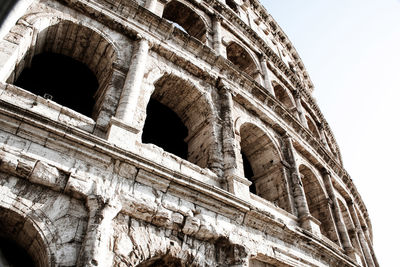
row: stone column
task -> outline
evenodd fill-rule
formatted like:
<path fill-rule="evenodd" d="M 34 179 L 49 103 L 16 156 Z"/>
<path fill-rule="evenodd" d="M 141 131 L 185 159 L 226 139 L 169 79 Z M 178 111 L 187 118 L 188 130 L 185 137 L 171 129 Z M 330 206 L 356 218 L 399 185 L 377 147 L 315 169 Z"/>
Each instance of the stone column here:
<path fill-rule="evenodd" d="M 105 202 L 101 197 L 92 195 L 87 197 L 86 205 L 89 211 L 89 217 L 86 235 L 81 248 L 80 254 L 78 258 L 77 266 L 87 266 L 108 267 L 112 267 L 112 258 L 113 260 L 112 252 L 109 247 L 110 239 L 113 234 L 113 228 L 111 224 L 114 217 L 118 214 L 121 209 L 121 206 L 119 202 Z"/>
<path fill-rule="evenodd" d="M 250 195 L 249 186 L 251 185 L 251 181 L 239 175 L 238 174 L 238 170 L 237 159 L 240 155 L 237 154 L 235 135 L 232 110 L 233 110 L 233 102 L 231 90 L 220 80 L 219 83 L 219 91 L 221 102 L 222 131 L 222 146 L 224 162 L 224 176 L 227 183 L 227 190 L 232 193 L 236 196 L 242 199 L 246 200 L 250 200 Z"/>
<path fill-rule="evenodd" d="M 213 47 L 217 55 L 221 56 L 226 57 L 223 49 L 222 40 L 222 31 L 221 24 L 222 18 L 219 14 L 215 14 L 215 15 L 213 18 Z"/>
<path fill-rule="evenodd" d="M 365 238 L 370 249 L 370 252 L 374 261 L 375 265 L 378 266 L 377 259 L 375 254 L 373 250 L 373 245 L 367 228 L 366 227 L 362 227 L 362 229 L 364 233 Z"/>
<path fill-rule="evenodd" d="M 347 204 L 349 208 L 350 213 L 356 228 L 357 235 L 359 239 L 364 255 L 366 261 L 368 266 L 370 267 L 370 266 L 374 267 L 375 265 L 369 249 L 369 247 L 366 241 L 363 230 L 362 230 L 360 222 L 358 218 L 357 213 L 355 209 L 354 204 L 352 201 L 348 201 Z"/>
<path fill-rule="evenodd" d="M 145 39 L 141 38 L 137 44 L 137 49 L 136 53 L 133 57 L 125 82 L 120 98 L 118 106 L 116 113 L 116 118 L 120 120 L 129 125 L 132 125 L 134 121 L 134 114 L 136 110 L 138 97 L 140 92 L 140 87 L 141 87 L 149 50 L 149 42 Z"/>
<path fill-rule="evenodd" d="M 268 73 L 267 60 L 267 56 L 264 54 L 261 55 L 261 59 L 260 61 L 263 75 L 264 85 L 264 86 L 267 90 L 269 92 L 273 95 L 275 96 L 274 93 L 269 77 Z"/>
<path fill-rule="evenodd" d="M 344 222 L 336 196 L 334 192 L 334 188 L 332 183 L 332 179 L 331 175 L 329 171 L 325 169 L 322 174 L 323 174 L 323 178 L 326 190 L 327 190 L 328 195 L 332 202 L 333 206 L 333 211 L 335 224 L 340 237 L 339 241 L 345 250 L 347 255 L 354 259 L 356 259 L 355 251 L 353 247 Z"/>
<path fill-rule="evenodd" d="M 308 128 L 307 122 L 304 111 L 303 106 L 301 104 L 301 95 L 299 91 L 295 91 L 294 96 L 297 110 L 300 121 L 304 127 Z"/>
<path fill-rule="evenodd" d="M 145 7 L 146 8 L 150 11 L 154 13 L 156 9 L 157 4 L 157 0 L 146 0 Z"/>
<path fill-rule="evenodd" d="M 287 152 L 291 167 L 291 172 L 293 196 L 297 209 L 298 216 L 301 226 L 305 229 L 317 235 L 317 236 L 321 236 L 321 234 L 318 220 L 315 219 L 311 214 L 309 210 L 306 197 L 302 183 L 301 178 L 294 154 L 294 149 L 291 137 L 287 135 L 284 137 L 287 148 Z"/>
<path fill-rule="evenodd" d="M 146 0 L 145 4 L 145 8 L 147 8 L 147 9 L 160 17 L 162 17 L 163 12 L 165 4 L 166 4 L 167 0 Z"/>
<path fill-rule="evenodd" d="M 338 226 L 336 222 L 334 213 L 336 209 L 335 210 L 334 204 L 331 198 L 327 197 L 325 200 L 325 205 L 323 208 L 326 210 L 329 217 L 332 218 L 332 225 L 333 226 L 329 227 L 328 233 L 331 240 L 337 240 L 337 244 L 342 247 L 342 241 L 339 234 Z M 352 258 L 356 259 L 354 253 L 354 249 L 352 248 L 346 250 L 346 254 L 351 256 Z M 352 256 L 349 252 L 353 252 Z M 346 231 L 346 227 L 345 229 L 345 233 Z M 351 247 L 351 242 L 350 245 Z"/>
<path fill-rule="evenodd" d="M 149 42 L 145 39 L 138 36 L 140 39 L 137 43 L 137 48 L 135 53 L 132 58 L 130 67 L 126 77 L 118 105 L 115 117 L 112 117 L 108 131 L 107 138 L 110 142 L 116 144 L 116 145 L 126 149 L 132 149 L 134 144 L 136 135 L 139 131 L 134 123 L 135 121 L 135 114 L 143 78 L 150 46 Z"/>

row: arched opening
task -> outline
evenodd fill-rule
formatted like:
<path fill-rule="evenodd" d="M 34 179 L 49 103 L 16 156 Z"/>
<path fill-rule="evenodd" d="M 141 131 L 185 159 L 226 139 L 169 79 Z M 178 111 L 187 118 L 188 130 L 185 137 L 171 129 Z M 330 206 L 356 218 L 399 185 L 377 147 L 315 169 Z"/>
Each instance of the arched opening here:
<path fill-rule="evenodd" d="M 309 116 L 306 116 L 307 124 L 308 127 L 310 131 L 311 131 L 314 136 L 315 137 L 319 140 L 320 140 L 320 136 L 318 131 L 317 128 L 312 120 Z"/>
<path fill-rule="evenodd" d="M 243 164 L 245 177 L 252 181 L 254 185 L 251 189 L 255 194 L 267 200 L 272 202 L 281 208 L 290 211 L 289 205 L 288 192 L 279 153 L 272 141 L 261 129 L 254 125 L 246 122 L 240 129 L 241 144 L 240 144 L 243 157 Z"/>
<path fill-rule="evenodd" d="M 177 258 L 170 255 L 166 255 L 159 257 L 155 257 L 139 264 L 138 267 L 182 267 L 187 266 L 183 264 L 181 260 Z"/>
<path fill-rule="evenodd" d="M 338 242 L 337 237 L 335 230 L 333 219 L 329 210 L 329 205 L 328 198 L 325 194 L 322 187 L 314 173 L 307 167 L 302 164 L 299 168 L 300 173 L 302 178 L 302 182 L 306 197 L 307 204 L 311 215 L 315 218 L 321 223 L 320 228 L 322 234 L 330 239 L 334 242 Z"/>
<path fill-rule="evenodd" d="M 166 151 L 176 155 L 184 159 L 187 159 L 188 149 L 185 139 L 187 137 L 188 131 L 176 113 L 156 100 L 150 99 L 146 111 L 147 115 L 143 132 L 142 139 L 143 143 L 152 143 L 162 148 Z"/>
<path fill-rule="evenodd" d="M 11 266 L 33 266 L 40 267 L 48 266 L 49 261 L 45 243 L 36 228 L 34 223 L 13 211 L 0 207 L 0 266 L 9 266 L 5 264 L 5 262 Z"/>
<path fill-rule="evenodd" d="M 179 147 L 184 147 L 182 140 L 187 144 L 187 156 L 184 154 L 177 154 L 177 152 L 171 152 L 203 168 L 208 167 L 212 162 L 210 154 L 213 150 L 216 143 L 215 138 L 215 131 L 212 125 L 214 116 L 210 104 L 206 98 L 206 93 L 201 91 L 191 83 L 173 75 L 165 75 L 155 82 L 148 109 L 150 117 L 145 122 L 142 140 L 145 142 L 147 137 L 151 135 L 164 134 L 167 139 L 171 136 L 179 139 Z M 150 133 L 154 127 L 146 125 L 149 123 L 156 124 L 159 122 L 151 122 L 154 113 L 158 114 L 158 120 L 165 120 L 164 124 L 168 118 L 176 117 L 175 121 L 179 120 L 181 122 L 174 124 L 178 126 L 165 125 L 166 128 L 160 129 L 161 133 Z M 174 135 L 175 131 L 179 132 L 179 138 Z M 172 134 L 165 134 L 169 129 Z M 152 106 L 156 106 L 158 110 L 155 111 Z M 179 131 L 171 127 L 178 127 Z M 161 127 L 161 123 L 156 127 Z M 168 113 L 165 109 L 169 109 Z M 185 132 L 184 128 L 188 129 Z"/>
<path fill-rule="evenodd" d="M 238 44 L 234 42 L 232 42 L 226 47 L 227 57 L 228 59 L 242 71 L 246 73 L 254 79 L 258 78 L 257 77 L 258 71 L 257 67 L 249 53 L 242 47 Z"/>
<path fill-rule="evenodd" d="M 0 266 L 19 267 L 17 266 L 31 267 L 35 267 L 34 263 L 32 259 L 28 253 L 14 241 L 6 238 L 0 237 Z"/>
<path fill-rule="evenodd" d="M 241 150 L 242 161 L 243 159 L 243 165 L 244 175 L 248 180 L 252 181 L 254 176 L 254 174 L 250 163 L 245 154 Z M 249 188 L 250 192 L 254 194 L 257 194 L 256 187 L 254 182 L 253 181 Z"/>
<path fill-rule="evenodd" d="M 167 4 L 164 8 L 163 14 L 163 18 L 164 18 L 177 24 L 183 28 L 188 34 L 196 38 L 205 44 L 206 38 L 206 28 L 205 24 L 199 15 L 190 8 L 179 1 L 173 0 Z"/>
<path fill-rule="evenodd" d="M 113 47 L 105 38 L 95 31 L 82 25 L 67 21 L 61 21 L 38 31 L 33 47 L 28 48 L 23 58 L 17 63 L 13 72 L 7 81 L 43 97 L 51 98 L 56 102 L 83 114 L 96 119 L 99 114 L 102 102 L 106 96 L 105 92 L 113 71 L 112 65 L 116 58 L 116 53 Z M 44 20 L 43 24 L 49 22 Z"/>
<path fill-rule="evenodd" d="M 280 85 L 278 84 L 274 86 L 274 92 L 276 99 L 284 105 L 288 110 L 292 112 L 295 108 L 295 105 L 292 99 L 289 95 L 288 92 Z"/>
<path fill-rule="evenodd" d="M 234 0 L 225 0 L 226 5 L 230 7 L 233 11 L 237 13 L 239 12 L 238 7 L 238 6 L 235 2 Z"/>
<path fill-rule="evenodd" d="M 30 67 L 26 67 L 19 76 L 14 84 L 42 97 L 47 98 L 87 116 L 91 117 L 93 107 L 95 102 L 93 97 L 98 88 L 98 83 L 96 77 L 86 65 L 69 57 L 59 54 L 46 52 L 41 54 L 34 56 Z"/>

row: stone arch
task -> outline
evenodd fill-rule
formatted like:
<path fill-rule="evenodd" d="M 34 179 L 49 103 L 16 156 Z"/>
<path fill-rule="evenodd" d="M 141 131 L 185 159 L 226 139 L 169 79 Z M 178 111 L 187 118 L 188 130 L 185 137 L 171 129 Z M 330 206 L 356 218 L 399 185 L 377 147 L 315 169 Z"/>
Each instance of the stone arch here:
<path fill-rule="evenodd" d="M 317 219 L 320 223 L 320 229 L 322 234 L 334 242 L 338 242 L 333 218 L 330 209 L 329 197 L 328 197 L 320 180 L 314 172 L 310 168 L 303 164 L 299 166 L 299 169 L 308 207 L 310 212 L 313 217 Z"/>
<path fill-rule="evenodd" d="M 233 0 L 225 0 L 226 5 L 235 12 L 238 13 L 239 13 L 239 11 L 238 4 Z"/>
<path fill-rule="evenodd" d="M 148 260 L 137 265 L 139 267 L 183 267 L 185 266 L 180 259 L 179 259 L 168 254 L 161 256 L 152 258 Z"/>
<path fill-rule="evenodd" d="M 207 23 L 194 9 L 181 2 L 176 0 L 172 0 L 165 5 L 162 17 L 177 24 L 187 33 L 192 36 L 204 43 L 206 42 Z"/>
<path fill-rule="evenodd" d="M 273 86 L 274 94 L 277 100 L 280 102 L 291 112 L 296 109 L 296 106 L 293 98 L 290 92 L 285 88 L 279 84 L 275 82 L 273 82 Z"/>
<path fill-rule="evenodd" d="M 320 134 L 315 123 L 311 117 L 308 114 L 304 117 L 306 117 L 307 123 L 308 128 L 314 136 L 315 137 L 319 140 L 321 139 L 320 136 Z"/>
<path fill-rule="evenodd" d="M 256 79 L 259 73 L 259 69 L 258 67 L 257 60 L 253 57 L 251 52 L 250 52 L 243 46 L 234 41 L 230 41 L 226 47 L 226 48 L 227 59 L 229 60 L 242 71 L 246 73 L 251 77 L 254 79 Z"/>
<path fill-rule="evenodd" d="M 187 156 L 187 160 L 203 168 L 208 167 L 212 164 L 212 151 L 215 150 L 217 132 L 214 128 L 215 120 L 215 115 L 212 107 L 212 103 L 207 93 L 202 91 L 190 81 L 181 78 L 173 74 L 165 74 L 154 82 L 153 91 L 151 95 L 151 99 L 155 100 L 170 109 L 177 115 L 188 130 L 188 134 L 184 141 L 186 142 L 188 147 Z"/>
<path fill-rule="evenodd" d="M 93 106 L 92 118 L 97 120 L 98 126 L 105 128 L 117 105 L 117 100 L 112 99 L 110 91 L 117 90 L 114 84 L 120 83 L 121 75 L 117 74 L 116 70 L 127 69 L 126 62 L 127 53 L 122 51 L 122 47 L 113 42 L 109 34 L 102 31 L 87 21 L 83 20 L 79 22 L 72 18 L 63 18 L 47 13 L 41 13 L 37 14 L 30 14 L 20 19 L 7 35 L 6 39 L 12 39 L 19 34 L 23 36 L 17 39 L 18 51 L 11 51 L 17 53 L 15 62 L 10 57 L 10 61 L 0 67 L 0 71 L 3 80 L 7 79 L 7 82 L 12 83 L 16 80 L 24 68 L 29 67 L 34 57 L 44 52 L 57 54 L 66 56 L 84 64 L 91 70 L 96 77 L 99 85 L 97 90 L 93 94 L 94 101 Z M 102 106 L 104 102 L 111 104 L 106 107 Z"/>
<path fill-rule="evenodd" d="M 278 146 L 272 137 L 264 131 L 255 125 L 250 123 L 245 123 L 240 126 L 240 145 L 243 156 L 247 159 L 251 167 L 253 177 L 246 177 L 254 183 L 255 187 L 255 193 L 259 196 L 274 203 L 281 208 L 289 212 L 290 212 L 290 208 L 287 184 L 285 177 L 285 172 L 282 163 L 282 157 Z"/>
<path fill-rule="evenodd" d="M 44 216 L 37 214 L 37 212 L 31 209 L 16 199 L 12 199 L 7 196 L 0 201 L 0 236 L 11 240 L 15 242 L 30 255 L 35 265 L 40 267 L 49 266 L 53 266 L 56 261 L 55 257 L 56 251 L 55 241 L 57 238 L 55 234 L 57 232 L 48 223 L 44 218 Z M 9 207 L 8 201 L 15 204 Z"/>

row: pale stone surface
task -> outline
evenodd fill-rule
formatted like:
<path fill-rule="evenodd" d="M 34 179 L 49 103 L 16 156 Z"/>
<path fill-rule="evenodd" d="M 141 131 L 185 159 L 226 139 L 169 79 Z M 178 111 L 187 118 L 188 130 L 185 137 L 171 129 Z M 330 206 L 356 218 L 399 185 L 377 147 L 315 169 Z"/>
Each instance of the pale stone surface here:
<path fill-rule="evenodd" d="M 5 32 L 0 44 L 0 219 L 1 237 L 12 239 L 25 249 L 38 266 L 338 266 L 378 266 L 372 243 L 372 229 L 366 208 L 350 177 L 342 165 L 339 148 L 329 127 L 311 94 L 313 86 L 300 58 L 285 34 L 258 1 L 165 1 L 46 0 L 30 2 L 13 13 L 7 21 L 19 21 Z M 97 78 L 99 87 L 93 97 L 92 117 L 87 117 L 66 106 L 13 85 L 23 69 L 29 67 L 34 55 L 44 52 L 62 54 L 85 64 Z M 187 146 L 187 158 L 182 158 L 157 145 L 142 143 L 150 98 L 176 113 L 188 132 L 184 141 Z M 160 133 L 167 135 L 170 128 Z"/>

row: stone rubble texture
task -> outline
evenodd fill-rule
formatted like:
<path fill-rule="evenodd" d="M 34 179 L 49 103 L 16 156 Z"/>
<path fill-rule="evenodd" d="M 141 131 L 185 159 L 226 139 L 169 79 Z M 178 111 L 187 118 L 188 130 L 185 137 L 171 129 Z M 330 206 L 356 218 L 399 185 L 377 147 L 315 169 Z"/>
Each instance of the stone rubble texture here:
<path fill-rule="evenodd" d="M 343 167 L 340 152 L 330 128 L 312 96 L 313 85 L 294 47 L 269 13 L 257 0 L 67 0 L 22 0 L 9 15 L 0 32 L 0 186 L 0 235 L 12 239 L 28 252 L 37 266 L 247 266 L 256 267 L 277 266 L 379 266 L 374 253 L 372 229 L 367 210 L 349 175 Z M 88 117 L 55 102 L 13 85 L 23 69 L 29 66 L 33 56 L 44 51 L 65 55 L 85 64 L 93 71 L 99 82 L 92 117 Z M 188 129 L 188 156 L 186 160 L 170 153 L 155 145 L 141 143 L 146 116 L 146 107 L 151 97 L 175 112 Z M 254 176 L 245 178 L 242 153 L 249 160 Z M 256 192 L 248 189 L 253 182 Z"/>

